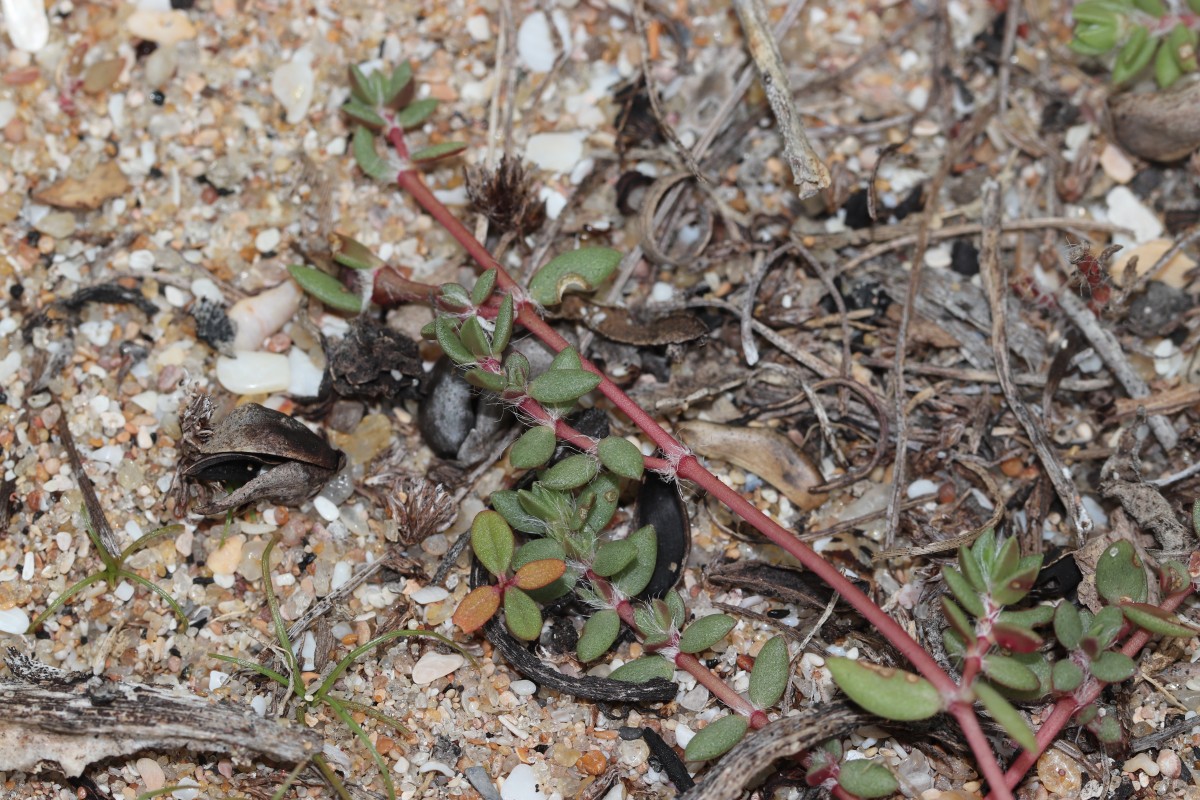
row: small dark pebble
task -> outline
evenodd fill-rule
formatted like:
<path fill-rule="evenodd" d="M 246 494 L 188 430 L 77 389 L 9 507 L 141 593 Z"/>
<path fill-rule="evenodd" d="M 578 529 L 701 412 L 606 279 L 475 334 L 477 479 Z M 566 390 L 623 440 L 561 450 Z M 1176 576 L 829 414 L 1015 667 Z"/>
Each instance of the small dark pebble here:
<path fill-rule="evenodd" d="M 177 10 L 188 10 L 192 9 L 195 3 L 195 0 L 171 0 L 170 4 L 172 9 Z"/>
<path fill-rule="evenodd" d="M 872 223 L 868 207 L 869 195 L 867 189 L 861 189 L 850 196 L 842 206 L 845 213 L 844 222 L 847 227 L 857 230 L 869 227 Z"/>
<path fill-rule="evenodd" d="M 956 273 L 965 277 L 970 277 L 979 273 L 979 256 L 978 249 L 967 240 L 958 239 L 953 242 L 951 249 L 951 269 Z"/>
<path fill-rule="evenodd" d="M 619 737 L 625 741 L 631 741 L 639 739 L 643 737 L 643 733 L 641 729 L 625 726 L 621 726 L 618 731 Z"/>
<path fill-rule="evenodd" d="M 135 47 L 135 54 L 137 59 L 139 60 L 148 56 L 155 52 L 158 47 L 157 43 L 149 40 L 139 40 Z"/>
<path fill-rule="evenodd" d="M 1128 319 L 1130 329 L 1136 334 L 1146 338 L 1166 335 L 1179 326 L 1184 314 L 1191 309 L 1193 304 L 1191 296 L 1184 292 L 1159 281 L 1149 281 L 1145 291 L 1137 295 L 1132 302 Z"/>
<path fill-rule="evenodd" d="M 790 610 L 783 608 L 779 608 L 777 609 L 771 609 L 767 612 L 767 616 L 773 619 L 783 619 L 789 616 Z"/>
<path fill-rule="evenodd" d="M 467 768 L 464 773 L 470 784 L 480 795 L 484 800 L 500 800 L 501 796 L 486 769 L 480 766 L 473 766 Z"/>
<path fill-rule="evenodd" d="M 35 230 L 31 230 L 25 235 L 25 240 L 28 245 L 35 248 L 38 244 L 42 235 L 40 231 Z"/>
<path fill-rule="evenodd" d="M 436 365 L 426 385 L 426 396 L 420 404 L 418 410 L 418 428 L 425 442 L 435 454 L 442 458 L 454 458 L 475 424 L 474 392 L 455 366 L 448 358 L 443 357 Z"/>
<path fill-rule="evenodd" d="M 25 287 L 20 283 L 15 283 L 10 287 L 9 292 L 10 296 L 13 300 L 18 301 L 22 298 L 25 292 Z"/>
<path fill-rule="evenodd" d="M 911 214 L 921 212 L 924 207 L 924 184 L 919 184 L 913 188 L 905 198 L 893 209 L 891 213 L 897 220 L 902 220 Z"/>
<path fill-rule="evenodd" d="M 151 94 L 151 99 L 154 104 L 160 106 L 164 105 L 165 101 L 165 96 L 162 92 L 158 90 L 154 90 Z"/>

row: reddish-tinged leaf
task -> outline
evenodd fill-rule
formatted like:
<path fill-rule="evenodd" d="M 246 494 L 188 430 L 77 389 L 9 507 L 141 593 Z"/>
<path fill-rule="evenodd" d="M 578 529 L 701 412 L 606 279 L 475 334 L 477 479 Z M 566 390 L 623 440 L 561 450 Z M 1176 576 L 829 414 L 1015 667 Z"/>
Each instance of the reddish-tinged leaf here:
<path fill-rule="evenodd" d="M 1197 635 L 1198 631 L 1183 624 L 1176 615 L 1150 604 L 1144 603 L 1131 603 L 1127 602 L 1121 604 L 1121 609 L 1128 620 L 1134 624 L 1152 633 L 1173 637 L 1188 638 Z"/>
<path fill-rule="evenodd" d="M 532 590 L 544 587 L 558 579 L 564 574 L 567 565 L 560 559 L 544 559 L 531 562 L 521 567 L 514 576 L 514 585 L 523 590 Z"/>
<path fill-rule="evenodd" d="M 478 629 L 494 616 L 500 606 L 502 591 L 496 586 L 490 585 L 476 588 L 465 597 L 456 610 L 453 616 L 453 622 L 465 632 L 470 633 Z"/>
<path fill-rule="evenodd" d="M 1036 651 L 1042 643 L 1042 639 L 1032 631 L 1018 626 L 1001 623 L 996 623 L 993 628 L 993 636 L 998 645 L 1015 653 L 1028 653 Z"/>

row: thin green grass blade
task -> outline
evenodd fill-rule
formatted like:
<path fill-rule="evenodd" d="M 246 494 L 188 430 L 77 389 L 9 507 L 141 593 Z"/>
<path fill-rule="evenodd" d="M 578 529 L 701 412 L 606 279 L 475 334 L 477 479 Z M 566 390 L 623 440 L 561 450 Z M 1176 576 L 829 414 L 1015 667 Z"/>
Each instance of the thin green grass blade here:
<path fill-rule="evenodd" d="M 30 624 L 29 631 L 33 632 L 53 614 L 65 604 L 68 599 L 82 591 L 98 581 L 105 580 L 109 577 L 106 572 L 102 571 L 92 574 L 84 578 L 66 590 L 57 598 L 41 613 Z"/>
<path fill-rule="evenodd" d="M 255 662 L 231 656 L 210 652 L 207 656 L 221 661 L 234 664 L 241 668 L 252 671 L 277 683 L 285 688 L 290 688 L 290 682 L 288 678 L 282 674 L 261 665 Z"/>
<path fill-rule="evenodd" d="M 339 701 L 333 698 L 326 697 L 324 702 L 351 730 L 354 735 L 368 750 L 375 762 L 385 786 L 389 800 L 396 800 L 394 784 L 390 775 L 390 767 L 378 752 L 363 729 L 346 710 Z"/>
<path fill-rule="evenodd" d="M 463 655 L 471 662 L 472 666 L 478 666 L 473 658 L 459 645 L 445 637 L 432 631 L 406 629 L 393 631 L 381 635 L 364 644 L 357 647 L 339 661 L 332 672 L 325 678 L 317 692 L 313 694 L 313 702 L 319 702 L 323 700 L 336 682 L 350 665 L 360 656 L 380 645 L 401 637 L 420 636 L 434 638 L 453 648 Z"/>
<path fill-rule="evenodd" d="M 118 571 L 118 577 L 122 577 L 138 584 L 152 592 L 159 595 L 172 610 L 180 622 L 179 632 L 185 632 L 190 624 L 181 606 L 163 589 L 151 581 L 129 570 L 123 568 Z"/>

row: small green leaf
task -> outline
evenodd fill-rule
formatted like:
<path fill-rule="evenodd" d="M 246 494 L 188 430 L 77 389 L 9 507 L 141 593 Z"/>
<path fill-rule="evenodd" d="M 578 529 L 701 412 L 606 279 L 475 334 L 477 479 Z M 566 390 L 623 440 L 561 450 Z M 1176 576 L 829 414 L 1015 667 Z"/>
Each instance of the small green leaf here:
<path fill-rule="evenodd" d="M 1042 554 L 1022 558 L 1018 567 L 1002 576 L 997 576 L 997 582 L 993 589 L 992 597 L 995 602 L 1001 605 L 1012 605 L 1021 601 L 1033 587 L 1041 568 Z"/>
<path fill-rule="evenodd" d="M 865 800 L 890 796 L 899 790 L 899 783 L 890 770 L 882 765 L 863 759 L 844 761 L 840 766 L 837 780 L 842 789 L 854 796 Z"/>
<path fill-rule="evenodd" d="M 413 73 L 410 62 L 403 60 L 393 71 L 387 83 L 384 101 L 386 105 L 394 109 L 406 104 L 410 97 L 413 86 L 412 81 Z"/>
<path fill-rule="evenodd" d="M 978 595 L 987 591 L 987 586 L 980 561 L 975 549 L 981 546 L 981 541 L 985 539 L 990 542 L 994 542 L 994 535 L 989 528 L 976 541 L 975 546 L 969 548 L 965 546 L 959 548 L 959 564 L 961 571 Z M 963 598 L 959 598 L 961 603 Z"/>
<path fill-rule="evenodd" d="M 1011 658 L 997 653 L 991 653 L 984 657 L 983 666 L 985 674 L 996 683 L 1017 691 L 1036 691 L 1039 687 L 1039 682 L 1037 677 L 1032 671 L 1022 664 Z"/>
<path fill-rule="evenodd" d="M 948 655 L 957 661 L 961 661 L 965 654 L 966 648 L 962 637 L 953 630 L 949 628 L 945 628 L 942 632 L 943 645 Z"/>
<path fill-rule="evenodd" d="M 549 368 L 551 371 L 560 370 L 583 370 L 582 360 L 577 350 L 572 347 L 567 347 L 558 353 L 552 360 Z"/>
<path fill-rule="evenodd" d="M 572 402 L 595 389 L 601 382 L 600 376 L 584 370 L 552 370 L 539 375 L 529 385 L 529 395 L 539 402 L 546 403 L 565 403 Z"/>
<path fill-rule="evenodd" d="M 1152 633 L 1172 637 L 1189 638 L 1197 635 L 1197 631 L 1182 624 L 1176 615 L 1149 604 L 1139 603 L 1122 603 L 1121 609 L 1127 619 L 1132 623 Z"/>
<path fill-rule="evenodd" d="M 530 366 L 528 359 L 520 353 L 512 353 L 505 360 L 504 366 L 506 379 L 506 391 L 522 394 L 526 391 Z"/>
<path fill-rule="evenodd" d="M 1056 606 L 1048 604 L 1040 604 L 1031 608 L 1015 611 L 1002 611 L 998 616 L 998 621 L 1027 628 L 1031 628 L 1049 623 L 1053 619 Z"/>
<path fill-rule="evenodd" d="M 418 149 L 410 154 L 410 160 L 417 164 L 426 164 L 445 159 L 461 153 L 466 150 L 468 145 L 462 142 L 447 141 Z"/>
<path fill-rule="evenodd" d="M 464 320 L 459 332 L 459 336 L 466 347 L 476 359 L 484 358 L 490 355 L 491 351 L 490 341 L 477 316 L 471 316 Z"/>
<path fill-rule="evenodd" d="M 943 710 L 944 703 L 937 689 L 926 680 L 906 671 L 878 666 L 840 657 L 831 657 L 826 660 L 826 665 L 838 686 L 857 704 L 866 710 L 890 720 L 907 721 L 925 719 Z"/>
<path fill-rule="evenodd" d="M 1083 682 L 1084 674 L 1081 668 L 1071 660 L 1062 660 L 1055 663 L 1052 672 L 1052 686 L 1055 691 L 1061 693 L 1069 693 L 1078 688 Z"/>
<path fill-rule="evenodd" d="M 406 129 L 413 128 L 422 124 L 436 109 L 438 105 L 438 100 L 431 98 L 426 98 L 412 103 L 397 112 L 395 119 L 395 124 Z"/>
<path fill-rule="evenodd" d="M 1169 88 L 1182 74 L 1177 57 L 1167 40 L 1158 48 L 1155 58 L 1155 78 L 1160 88 Z M 1090 43 L 1078 33 L 1077 37 L 1086 43 Z"/>
<path fill-rule="evenodd" d="M 547 488 L 564 491 L 578 488 L 590 482 L 597 474 L 599 466 L 596 460 L 588 454 L 576 454 L 563 459 L 546 470 L 540 477 L 540 482 Z"/>
<path fill-rule="evenodd" d="M 970 581 L 954 568 L 947 566 L 942 569 L 943 579 L 954 596 L 964 609 L 974 617 L 979 618 L 985 614 L 985 609 L 980 592 L 973 587 Z"/>
<path fill-rule="evenodd" d="M 511 563 L 514 550 L 514 538 L 511 528 L 501 515 L 494 511 L 481 511 L 473 521 L 471 531 L 471 545 L 476 556 L 486 569 L 494 575 L 501 576 L 506 573 Z"/>
<path fill-rule="evenodd" d="M 469 295 L 466 289 L 462 285 L 455 283 L 445 283 L 440 286 L 440 293 L 439 300 L 443 305 L 456 310 L 467 310 L 472 308 Z"/>
<path fill-rule="evenodd" d="M 673 628 L 680 628 L 686 620 L 686 610 L 682 598 L 678 592 L 673 589 L 667 592 L 664 598 L 665 602 L 669 609 L 670 613 L 670 623 Z"/>
<path fill-rule="evenodd" d="M 644 641 L 648 645 L 657 645 L 666 642 L 670 634 L 669 620 L 665 621 L 669 624 L 663 624 L 650 606 L 640 606 L 634 609 L 634 619 L 635 627 L 642 636 Z"/>
<path fill-rule="evenodd" d="M 353 96 L 366 105 L 379 105 L 383 98 L 376 95 L 377 85 L 356 65 L 351 64 L 350 68 L 351 86 Z"/>
<path fill-rule="evenodd" d="M 986 555 L 981 558 L 981 563 L 988 575 L 989 584 L 994 595 L 997 587 L 1005 582 L 1008 576 L 1016 572 L 1020 563 L 1019 545 L 1015 537 L 1010 537 L 1002 542 L 997 541 L 998 547 L 989 569 Z"/>
<path fill-rule="evenodd" d="M 1108 744 L 1118 744 L 1122 739 L 1122 731 L 1120 725 L 1111 713 L 1100 719 L 1096 724 L 1089 727 L 1101 742 Z"/>
<path fill-rule="evenodd" d="M 439 315 L 435 322 L 435 329 L 439 345 L 448 357 L 459 365 L 473 365 L 477 362 L 475 356 L 464 345 L 454 328 L 454 322 L 451 318 Z"/>
<path fill-rule="evenodd" d="M 593 291 L 612 275 L 621 260 L 621 253 L 607 248 L 582 248 L 560 254 L 536 272 L 529 284 L 530 295 L 538 303 L 544 306 L 551 306 L 559 303 L 565 293 L 575 291 L 588 292 Z"/>
<path fill-rule="evenodd" d="M 336 278 L 322 271 L 306 265 L 288 265 L 288 271 L 302 288 L 330 308 L 346 312 L 357 313 L 362 312 L 363 304 L 361 296 L 351 292 Z"/>
<path fill-rule="evenodd" d="M 1124 597 L 1136 603 L 1144 603 L 1148 595 L 1148 583 L 1143 564 L 1129 541 L 1122 539 L 1107 547 L 1097 560 L 1095 578 L 1097 592 L 1111 605 L 1118 604 Z"/>
<path fill-rule="evenodd" d="M 562 559 L 552 558 L 532 561 L 517 569 L 513 578 L 513 585 L 522 590 L 529 591 L 543 588 L 560 579 L 566 571 L 566 565 Z"/>
<path fill-rule="evenodd" d="M 637 553 L 633 562 L 613 578 L 614 585 L 626 596 L 635 596 L 642 592 L 649 583 L 654 573 L 657 551 L 657 537 L 653 525 L 647 525 L 631 533 L 626 539 L 635 545 Z"/>
<path fill-rule="evenodd" d="M 1115 640 L 1124 624 L 1124 618 L 1120 608 L 1110 606 L 1102 609 L 1091 621 L 1087 633 L 1087 637 L 1092 639 L 1096 652 L 1089 652 L 1089 656 L 1094 657 L 1100 651 L 1108 649 Z"/>
<path fill-rule="evenodd" d="M 1106 683 L 1118 683 L 1128 679 L 1136 672 L 1136 665 L 1134 660 L 1120 652 L 1108 651 L 1101 654 L 1090 663 L 1089 670 L 1094 677 Z"/>
<path fill-rule="evenodd" d="M 554 452 L 557 441 L 554 430 L 550 426 L 537 425 L 524 433 L 513 445 L 509 454 L 509 460 L 513 467 L 520 469 L 528 469 L 540 467 L 550 459 Z"/>
<path fill-rule="evenodd" d="M 1075 650 L 1079 645 L 1083 635 L 1083 629 L 1082 620 L 1077 608 L 1068 601 L 1062 601 L 1056 609 L 1054 619 L 1054 628 L 1055 636 L 1059 643 L 1069 651 Z"/>
<path fill-rule="evenodd" d="M 609 577 L 618 573 L 631 563 L 638 553 L 635 545 L 627 539 L 605 542 L 596 549 L 596 556 L 592 566 L 593 572 L 602 577 Z"/>
<path fill-rule="evenodd" d="M 516 638 L 526 641 L 536 640 L 540 634 L 542 626 L 542 615 L 536 603 L 525 592 L 518 588 L 510 586 L 504 593 L 504 607 L 506 624 L 509 630 Z"/>
<path fill-rule="evenodd" d="M 716 720 L 695 735 L 686 747 L 684 757 L 686 761 L 706 761 L 721 756 L 742 740 L 748 729 L 749 724 L 746 718 L 736 713 Z"/>
<path fill-rule="evenodd" d="M 387 264 L 365 245 L 351 237 L 336 233 L 330 236 L 330 242 L 334 261 L 338 264 L 359 270 L 375 270 Z"/>
<path fill-rule="evenodd" d="M 967 646 L 973 647 L 976 641 L 975 629 L 963 610 L 946 595 L 942 595 L 943 612 L 946 619 Z"/>
<path fill-rule="evenodd" d="M 509 524 L 512 528 L 527 533 L 541 533 L 546 526 L 532 514 L 521 504 L 517 492 L 512 490 L 498 490 L 491 495 L 490 502 L 493 507 Z"/>
<path fill-rule="evenodd" d="M 595 534 L 599 533 L 611 522 L 619 503 L 619 488 L 613 478 L 605 473 L 600 473 L 580 494 L 578 500 L 580 508 L 586 509 L 584 527 Z"/>
<path fill-rule="evenodd" d="M 786 689 L 790 673 L 790 661 L 786 641 L 783 636 L 777 635 L 768 640 L 759 651 L 751 671 L 748 696 L 758 709 L 767 709 L 778 703 Z"/>
<path fill-rule="evenodd" d="M 577 644 L 577 655 L 580 661 L 586 663 L 594 660 L 605 654 L 616 640 L 620 630 L 620 618 L 616 610 L 610 609 L 602 609 L 591 616 L 585 624 Z"/>
<path fill-rule="evenodd" d="M 1130 36 L 1122 47 L 1113 66 L 1112 77 L 1113 84 L 1121 84 L 1133 78 L 1147 66 L 1153 58 L 1160 41 L 1151 36 L 1149 30 L 1143 26 L 1135 26 Z"/>
<path fill-rule="evenodd" d="M 378 113 L 375 109 L 355 98 L 351 98 L 342 107 L 342 111 L 354 120 L 373 130 L 378 130 L 386 124 L 385 120 Z"/>
<path fill-rule="evenodd" d="M 492 618 L 500 606 L 501 592 L 497 586 L 479 586 L 470 592 L 460 603 L 453 615 L 452 621 L 467 634 L 476 630 Z"/>
<path fill-rule="evenodd" d="M 674 666 L 662 656 L 654 655 L 628 662 L 610 673 L 609 678 L 634 683 L 645 683 L 656 678 L 671 680 L 674 674 Z"/>
<path fill-rule="evenodd" d="M 597 446 L 597 454 L 602 464 L 608 469 L 619 476 L 635 480 L 640 479 L 643 473 L 644 466 L 642 454 L 638 447 L 626 439 L 618 436 L 610 436 L 601 440 Z"/>
<path fill-rule="evenodd" d="M 681 652 L 694 654 L 708 649 L 727 635 L 737 623 L 734 618 L 723 614 L 715 614 L 699 618 L 684 630 L 678 645 Z"/>
<path fill-rule="evenodd" d="M 354 128 L 354 138 L 350 144 L 350 150 L 354 155 L 354 161 L 365 174 L 378 181 L 390 181 L 396 177 L 396 172 L 384 157 L 379 155 L 374 144 L 374 134 L 360 125 Z"/>
<path fill-rule="evenodd" d="M 495 356 L 500 356 L 510 341 L 513 328 L 514 314 L 514 302 L 511 295 L 505 295 L 500 304 L 494 323 L 491 352 Z"/>
<path fill-rule="evenodd" d="M 1020 714 L 996 689 L 985 682 L 979 681 L 973 687 L 976 696 L 996 722 L 1007 732 L 1012 739 L 1024 749 L 1036 752 L 1037 748 L 1036 737 Z"/>
<path fill-rule="evenodd" d="M 503 389 L 504 379 L 502 375 L 484 370 L 474 366 L 465 373 L 465 380 L 474 387 L 488 391 L 499 392 Z"/>
<path fill-rule="evenodd" d="M 1024 627 L 998 622 L 992 626 L 992 637 L 998 645 L 1015 653 L 1031 653 L 1037 650 L 1042 644 L 1042 639 L 1034 632 Z"/>
<path fill-rule="evenodd" d="M 518 570 L 525 566 L 534 562 L 549 559 L 565 560 L 566 556 L 561 544 L 549 538 L 539 538 L 528 541 L 518 549 L 512 560 L 512 568 Z"/>

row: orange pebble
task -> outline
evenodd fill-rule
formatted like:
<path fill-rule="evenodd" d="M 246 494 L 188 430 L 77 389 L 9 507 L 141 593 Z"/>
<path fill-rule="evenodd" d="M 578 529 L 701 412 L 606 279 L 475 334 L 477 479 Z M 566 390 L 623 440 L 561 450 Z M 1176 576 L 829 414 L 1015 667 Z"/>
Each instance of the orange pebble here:
<path fill-rule="evenodd" d="M 1014 478 L 1020 475 L 1024 468 L 1023 462 L 1017 458 L 1009 458 L 1000 463 L 1000 468 L 1003 474 L 1010 478 Z"/>
<path fill-rule="evenodd" d="M 607 761 L 603 754 L 596 750 L 591 750 L 586 753 L 577 760 L 576 767 L 583 772 L 594 776 L 598 776 L 604 773 L 607 767 Z"/>

